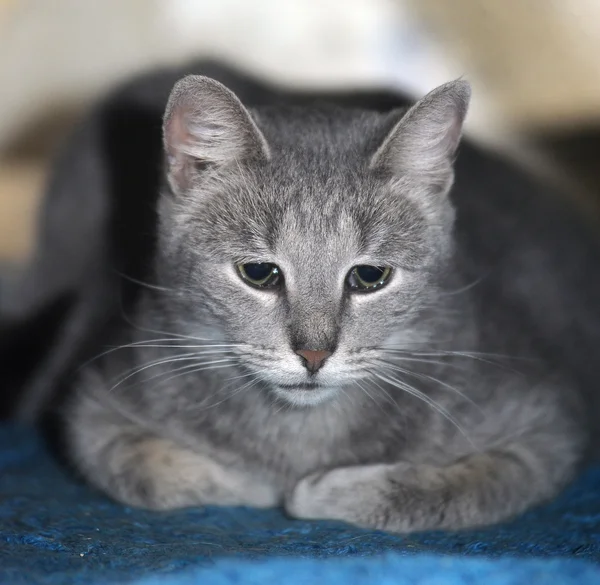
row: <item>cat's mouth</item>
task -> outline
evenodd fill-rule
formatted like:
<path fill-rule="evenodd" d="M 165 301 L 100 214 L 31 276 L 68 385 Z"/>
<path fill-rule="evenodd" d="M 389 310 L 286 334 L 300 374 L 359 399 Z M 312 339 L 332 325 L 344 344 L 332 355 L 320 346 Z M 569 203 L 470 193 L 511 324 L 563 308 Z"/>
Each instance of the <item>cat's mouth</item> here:
<path fill-rule="evenodd" d="M 320 385 L 314 382 L 303 382 L 305 383 L 287 384 L 278 384 L 279 387 L 286 390 L 313 390 L 317 389 L 321 387 Z"/>
<path fill-rule="evenodd" d="M 279 383 L 273 388 L 276 395 L 282 400 L 295 407 L 312 407 L 322 403 L 334 396 L 337 389 L 313 382 L 299 382 L 294 384 L 285 384 Z"/>

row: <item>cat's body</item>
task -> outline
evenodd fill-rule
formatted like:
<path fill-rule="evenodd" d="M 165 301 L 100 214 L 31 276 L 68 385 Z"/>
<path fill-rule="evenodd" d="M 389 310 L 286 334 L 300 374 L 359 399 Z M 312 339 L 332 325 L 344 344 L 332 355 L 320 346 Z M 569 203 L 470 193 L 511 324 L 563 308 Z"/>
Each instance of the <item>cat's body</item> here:
<path fill-rule="evenodd" d="M 272 506 L 285 504 L 290 512 L 301 517 L 333 517 L 377 528 L 405 531 L 433 528 L 457 528 L 499 521 L 553 495 L 568 480 L 581 456 L 585 438 L 576 396 L 565 394 L 572 388 L 538 372 L 528 361 L 540 356 L 512 342 L 510 351 L 521 350 L 522 360 L 509 360 L 486 354 L 448 358 L 426 358 L 418 353 L 401 364 L 413 373 L 403 379 L 428 395 L 430 405 L 388 384 L 348 386 L 341 398 L 310 408 L 292 408 L 273 400 L 265 386 L 250 383 L 235 367 L 211 374 L 185 376 L 179 358 L 186 342 L 195 345 L 193 340 L 157 343 L 177 348 L 125 348 L 114 352 L 100 379 L 94 371 L 81 380 L 85 396 L 69 414 L 73 452 L 80 468 L 96 484 L 126 503 L 159 509 L 207 503 L 229 505 Z M 348 467 L 349 475 L 331 488 L 301 490 L 313 479 L 297 484 L 308 475 Z M 164 319 L 138 319 L 133 344 L 151 338 L 144 330 L 166 331 Z M 392 486 L 375 472 L 372 485 L 364 481 L 368 464 L 392 464 Z M 120 383 L 131 372 L 159 360 L 166 361 Z M 473 342 L 473 336 L 447 329 L 456 341 Z M 478 484 L 462 497 L 461 492 L 474 478 Z M 447 483 L 438 476 L 447 472 L 455 477 Z M 203 360 L 209 364 L 222 358 L 222 353 Z M 430 344 L 426 353 L 435 353 L 438 344 Z M 424 364 L 418 360 L 437 361 L 446 365 Z M 455 496 L 461 507 L 448 503 Z"/>
<path fill-rule="evenodd" d="M 148 75 L 113 93 L 90 114 L 62 155 L 49 188 L 38 258 L 15 296 L 14 313 L 26 315 L 56 299 L 73 298 L 45 357 L 33 372 L 20 408 L 24 415 L 35 413 L 75 365 L 117 345 L 138 344 L 112 351 L 84 366 L 68 411 L 69 449 L 88 478 L 122 501 L 158 508 L 205 503 L 283 505 L 300 517 L 333 517 L 393 530 L 467 526 L 498 521 L 554 494 L 570 478 L 582 453 L 589 421 L 580 414 L 583 390 L 595 390 L 600 342 L 598 242 L 574 206 L 505 161 L 465 143 L 460 149 L 449 206 L 442 187 L 426 214 L 412 190 L 411 205 L 404 205 L 405 190 L 388 199 L 383 213 L 376 194 L 389 174 L 371 173 L 370 162 L 401 115 L 388 112 L 407 103 L 394 94 L 302 95 L 272 89 L 215 66 L 204 64 Z M 160 183 L 160 119 L 175 80 L 192 71 L 218 78 L 255 109 L 259 130 L 270 153 L 247 177 L 236 164 L 226 174 L 229 194 L 216 198 L 208 217 L 199 197 L 184 189 L 176 196 L 163 190 L 158 248 L 155 207 Z M 282 270 L 291 296 L 266 320 L 264 304 L 289 295 L 280 291 L 252 306 L 252 290 L 233 271 L 231 255 L 249 254 L 257 241 L 239 221 L 262 209 L 279 215 L 264 232 L 290 252 Z M 395 269 L 385 288 L 362 295 L 341 289 L 340 265 L 355 256 L 359 227 L 379 217 L 396 236 L 387 242 Z M 319 372 L 332 392 L 303 407 L 290 405 L 290 389 L 273 387 L 275 370 L 296 381 L 309 378 L 292 347 L 333 351 Z M 263 346 L 239 355 L 233 370 L 227 347 L 197 348 L 207 369 L 194 374 L 184 346 L 246 342 L 249 335 Z M 350 383 L 352 360 L 383 358 L 413 373 L 392 369 L 366 382 Z M 410 353 L 349 354 L 350 343 L 404 349 Z M 430 405 L 396 387 L 405 383 L 426 393 Z M 271 376 L 252 385 L 251 365 Z M 297 387 L 295 398 L 314 395 L 316 389 Z M 193 276 L 200 270 L 217 280 L 218 286 Z M 395 339 L 376 339 L 396 323 Z M 347 313 L 363 302 L 362 321 Z M 411 300 L 397 306 L 399 289 Z M 330 387 L 343 378 L 348 382 L 342 390 Z M 301 481 L 313 471 L 321 481 Z M 306 275 L 294 285 L 294 269 Z M 231 326 L 252 323 L 253 330 Z M 324 100 L 337 106 L 314 106 Z M 340 212 L 353 210 L 344 222 Z"/>
<path fill-rule="evenodd" d="M 586 372 L 573 367 L 578 357 L 558 337 L 576 339 L 581 333 L 577 303 L 590 292 L 575 285 L 583 266 L 595 253 L 584 238 L 572 243 L 568 237 L 575 224 L 560 222 L 561 204 L 518 173 L 517 185 L 532 202 L 516 208 L 514 175 L 499 173 L 504 165 L 468 147 L 457 163 L 457 180 L 450 201 L 451 167 L 469 94 L 461 82 L 441 88 L 407 113 L 380 113 L 324 107 L 259 106 L 248 113 L 228 90 L 202 77 L 178 84 L 164 118 L 168 184 L 160 198 L 159 240 L 151 278 L 111 341 L 121 346 L 85 366 L 67 416 L 71 451 L 86 477 L 123 502 L 155 508 L 208 504 L 283 505 L 297 517 L 330 517 L 401 532 L 431 528 L 458 528 L 499 521 L 552 496 L 570 479 L 584 451 L 587 433 L 580 389 Z M 355 266 L 391 266 L 391 277 L 377 290 L 362 292 L 348 285 Z M 256 264 L 276 266 L 280 277 L 272 291 L 249 285 L 236 271 Z M 552 263 L 562 257 L 569 259 L 555 273 Z"/>

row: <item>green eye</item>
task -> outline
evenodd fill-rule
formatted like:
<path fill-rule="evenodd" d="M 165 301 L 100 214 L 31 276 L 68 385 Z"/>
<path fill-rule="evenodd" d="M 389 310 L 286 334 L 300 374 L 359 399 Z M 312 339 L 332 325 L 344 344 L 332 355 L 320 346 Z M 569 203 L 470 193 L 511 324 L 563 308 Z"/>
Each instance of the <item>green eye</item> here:
<path fill-rule="evenodd" d="M 348 275 L 347 280 L 347 285 L 351 290 L 366 291 L 371 291 L 379 288 L 387 283 L 392 271 L 390 267 L 380 267 L 368 265 L 360 265 L 353 268 Z"/>
<path fill-rule="evenodd" d="M 243 280 L 250 285 L 261 288 L 272 288 L 276 287 L 280 284 L 282 276 L 279 267 L 270 263 L 247 263 L 236 265 L 238 271 Z"/>

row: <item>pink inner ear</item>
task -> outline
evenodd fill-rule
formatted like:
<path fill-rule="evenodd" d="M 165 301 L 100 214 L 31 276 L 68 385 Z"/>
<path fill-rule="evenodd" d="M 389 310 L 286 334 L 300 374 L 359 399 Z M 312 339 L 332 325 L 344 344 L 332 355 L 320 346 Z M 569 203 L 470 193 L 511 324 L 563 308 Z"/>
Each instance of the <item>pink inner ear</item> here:
<path fill-rule="evenodd" d="M 191 179 L 190 171 L 191 163 L 189 151 L 192 147 L 191 143 L 193 138 L 188 129 L 185 123 L 185 118 L 181 111 L 175 110 L 165 124 L 165 149 L 167 157 L 167 161 L 169 169 L 167 175 L 172 188 L 176 192 L 182 192 L 189 188 Z"/>
<path fill-rule="evenodd" d="M 191 136 L 183 121 L 183 117 L 180 112 L 177 111 L 172 114 L 165 127 L 165 143 L 170 162 L 175 162 L 175 161 L 189 143 Z"/>
<path fill-rule="evenodd" d="M 451 112 L 449 115 L 450 121 L 448 127 L 442 134 L 442 140 L 447 154 L 451 156 L 455 153 L 461 138 L 463 125 L 462 120 L 457 112 Z"/>

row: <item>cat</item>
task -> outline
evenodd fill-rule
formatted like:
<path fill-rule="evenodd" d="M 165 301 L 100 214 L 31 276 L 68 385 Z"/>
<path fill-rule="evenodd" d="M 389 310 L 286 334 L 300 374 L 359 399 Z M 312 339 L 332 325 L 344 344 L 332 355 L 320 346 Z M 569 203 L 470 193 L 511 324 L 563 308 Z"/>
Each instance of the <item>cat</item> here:
<path fill-rule="evenodd" d="M 89 482 L 125 504 L 160 510 L 199 505 L 283 506 L 293 518 L 341 520 L 365 527 L 401 532 L 435 529 L 460 529 L 500 522 L 552 497 L 571 480 L 583 457 L 588 439 L 582 364 L 596 329 L 589 333 L 586 347 L 573 352 L 569 343 L 586 327 L 582 300 L 596 284 L 577 286 L 596 250 L 578 222 L 542 186 L 467 144 L 456 161 L 471 88 L 461 79 L 442 85 L 410 107 L 380 111 L 314 103 L 290 104 L 273 90 L 249 108 L 221 82 L 201 74 L 178 80 L 168 99 L 163 123 L 164 171 L 157 207 L 158 225 L 150 272 L 126 314 L 126 324 L 109 328 L 112 346 L 81 367 L 63 415 L 70 457 Z M 138 207 L 143 226 L 149 209 Z"/>

